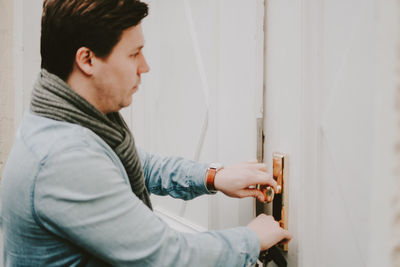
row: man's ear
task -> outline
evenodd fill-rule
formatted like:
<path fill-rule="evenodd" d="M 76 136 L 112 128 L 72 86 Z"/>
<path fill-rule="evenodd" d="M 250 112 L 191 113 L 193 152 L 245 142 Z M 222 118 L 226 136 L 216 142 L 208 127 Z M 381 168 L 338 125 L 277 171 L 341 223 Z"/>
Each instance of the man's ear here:
<path fill-rule="evenodd" d="M 77 66 L 85 75 L 90 76 L 92 75 L 94 70 L 93 61 L 95 56 L 93 52 L 88 48 L 84 47 L 82 47 L 78 49 L 76 53 L 75 62 Z"/>

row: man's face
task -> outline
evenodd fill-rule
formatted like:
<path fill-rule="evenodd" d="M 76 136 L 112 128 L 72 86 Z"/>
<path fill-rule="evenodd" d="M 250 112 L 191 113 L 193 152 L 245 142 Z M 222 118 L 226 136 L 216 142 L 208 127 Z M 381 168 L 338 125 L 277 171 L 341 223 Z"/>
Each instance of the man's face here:
<path fill-rule="evenodd" d="M 130 105 L 132 101 L 132 96 L 138 89 L 140 82 L 141 74 L 149 71 L 149 68 L 142 52 L 144 41 L 141 25 L 139 25 L 126 29 L 122 34 L 120 39 L 106 59 L 102 59 L 96 58 L 97 62 L 92 78 L 93 83 L 96 91 L 95 93 L 98 103 L 101 103 L 101 111 L 104 113 L 115 112 L 122 108 Z"/>

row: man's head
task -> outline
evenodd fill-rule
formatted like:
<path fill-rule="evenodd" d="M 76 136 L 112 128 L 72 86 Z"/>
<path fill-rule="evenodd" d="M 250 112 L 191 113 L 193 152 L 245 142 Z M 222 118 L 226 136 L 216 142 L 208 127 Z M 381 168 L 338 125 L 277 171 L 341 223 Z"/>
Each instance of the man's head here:
<path fill-rule="evenodd" d="M 140 74 L 148 71 L 149 69 L 142 53 L 144 42 L 140 21 L 149 14 L 147 5 L 137 0 L 44 0 L 42 21 L 41 42 L 42 68 L 58 76 L 69 83 L 71 87 L 104 113 L 115 111 L 130 104 L 132 95 L 140 82 Z"/>

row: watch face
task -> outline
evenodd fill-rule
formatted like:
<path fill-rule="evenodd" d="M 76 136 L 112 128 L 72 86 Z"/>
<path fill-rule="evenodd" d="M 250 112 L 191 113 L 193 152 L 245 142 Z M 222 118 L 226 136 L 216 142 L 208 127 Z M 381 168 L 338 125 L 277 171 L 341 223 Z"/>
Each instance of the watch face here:
<path fill-rule="evenodd" d="M 208 166 L 211 168 L 218 170 L 222 168 L 223 167 L 221 163 L 214 163 L 216 162 L 212 163 Z"/>

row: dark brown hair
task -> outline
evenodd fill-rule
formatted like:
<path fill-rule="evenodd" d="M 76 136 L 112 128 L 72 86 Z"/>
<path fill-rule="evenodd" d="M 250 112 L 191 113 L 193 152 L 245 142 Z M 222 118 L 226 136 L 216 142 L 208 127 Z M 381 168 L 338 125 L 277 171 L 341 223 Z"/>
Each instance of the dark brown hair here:
<path fill-rule="evenodd" d="M 119 40 L 122 33 L 127 28 L 138 25 L 141 21 L 148 13 L 148 5 L 137 0 L 45 0 L 43 6 L 43 10 L 41 30 L 41 54 L 42 60 L 41 67 L 65 80 L 66 80 L 72 71 L 76 53 L 79 48 L 84 46 L 90 49 L 98 57 L 104 58 L 108 55 Z"/>

